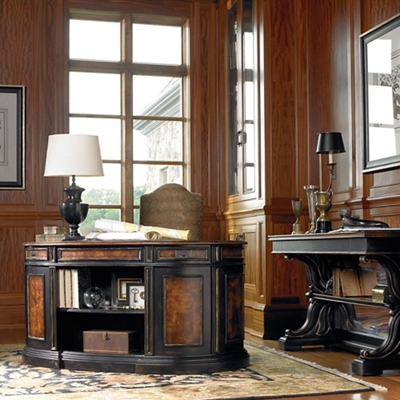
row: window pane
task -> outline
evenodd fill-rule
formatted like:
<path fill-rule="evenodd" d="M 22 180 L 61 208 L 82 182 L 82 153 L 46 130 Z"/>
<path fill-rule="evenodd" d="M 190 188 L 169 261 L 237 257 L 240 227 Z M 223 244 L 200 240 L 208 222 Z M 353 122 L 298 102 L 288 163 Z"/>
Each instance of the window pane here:
<path fill-rule="evenodd" d="M 116 119 L 90 118 L 70 118 L 70 134 L 90 134 L 97 135 L 99 138 L 101 154 L 103 160 L 121 160 L 121 121 Z"/>
<path fill-rule="evenodd" d="M 82 195 L 83 201 L 88 203 L 98 205 L 117 205 L 121 204 L 121 169 L 120 164 L 103 164 L 104 173 L 104 177 L 76 177 L 76 185 L 86 188 Z"/>
<path fill-rule="evenodd" d="M 245 32 L 243 36 L 244 56 L 244 65 L 245 69 L 249 69 L 253 70 L 254 59 L 253 52 L 254 45 L 253 36 L 253 32 Z"/>
<path fill-rule="evenodd" d="M 183 146 L 182 141 L 182 123 L 176 121 L 142 120 L 140 121 L 134 121 L 133 143 L 134 159 L 138 160 L 169 161 L 182 161 L 183 156 L 182 151 Z"/>
<path fill-rule="evenodd" d="M 116 22 L 77 20 L 70 20 L 70 58 L 73 59 L 95 60 L 108 61 L 120 61 L 120 23 Z"/>
<path fill-rule="evenodd" d="M 70 72 L 70 113 L 80 113 L 117 115 L 121 115 L 120 80 L 120 74 L 74 72 Z"/>
<path fill-rule="evenodd" d="M 181 78 L 147 76 L 138 75 L 133 77 L 133 114 L 137 116 L 157 116 L 180 117 L 182 108 L 181 105 Z"/>
<path fill-rule="evenodd" d="M 105 209 L 89 208 L 89 211 L 87 217 L 83 223 L 79 226 L 79 231 L 84 237 L 91 232 L 98 230 L 94 228 L 95 221 L 101 218 L 114 220 L 119 221 L 121 220 L 121 211 L 118 209 Z"/>
<path fill-rule="evenodd" d="M 160 165 L 134 165 L 133 169 L 134 181 L 134 197 L 135 199 L 140 195 L 144 193 L 150 193 L 160 186 L 166 183 L 174 183 L 183 184 L 183 175 L 182 166 Z"/>
<path fill-rule="evenodd" d="M 248 121 L 254 121 L 254 83 L 252 82 L 245 82 L 244 87 L 244 106 L 243 104 L 245 120 Z"/>
<path fill-rule="evenodd" d="M 246 192 L 253 191 L 255 187 L 255 149 L 254 126 L 252 123 L 246 123 L 245 126 L 246 138 L 246 142 L 244 145 L 244 191 Z"/>
<path fill-rule="evenodd" d="M 182 65 L 182 48 L 181 44 L 182 32 L 182 27 L 139 24 L 132 24 L 133 41 L 132 45 L 133 62 L 142 63 L 172 65 Z"/>

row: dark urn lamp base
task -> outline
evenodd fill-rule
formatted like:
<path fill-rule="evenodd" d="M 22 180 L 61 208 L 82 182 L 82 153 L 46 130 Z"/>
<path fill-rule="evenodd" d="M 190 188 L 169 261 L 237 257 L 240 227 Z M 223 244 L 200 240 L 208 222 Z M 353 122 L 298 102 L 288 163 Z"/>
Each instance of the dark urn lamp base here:
<path fill-rule="evenodd" d="M 85 189 L 80 187 L 75 184 L 75 176 L 73 176 L 72 183 L 69 187 L 64 188 L 67 198 L 65 202 L 59 205 L 60 212 L 63 218 L 70 226 L 70 233 L 65 237 L 64 241 L 76 241 L 86 239 L 78 231 L 79 225 L 86 219 L 89 208 L 89 204 L 81 202 L 81 195 L 84 190 Z"/>
<path fill-rule="evenodd" d="M 69 224 L 70 228 L 70 233 L 66 236 L 64 240 L 68 241 L 77 240 L 83 240 L 86 238 L 78 233 L 79 224 L 85 220 L 90 206 L 86 203 L 66 202 L 59 205 L 60 212 L 64 220 Z"/>

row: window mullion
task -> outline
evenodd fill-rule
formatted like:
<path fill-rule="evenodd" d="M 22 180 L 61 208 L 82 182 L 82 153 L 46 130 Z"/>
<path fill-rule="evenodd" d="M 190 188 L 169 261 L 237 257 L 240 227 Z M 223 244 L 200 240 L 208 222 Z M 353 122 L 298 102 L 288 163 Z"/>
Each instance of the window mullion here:
<path fill-rule="evenodd" d="M 132 93 L 132 74 L 129 68 L 122 73 L 121 79 L 122 113 L 122 147 L 121 162 L 122 160 L 121 171 L 122 184 L 121 191 L 121 220 L 129 222 L 133 222 L 133 204 L 134 200 L 133 193 L 133 136 Z M 132 63 L 132 22 L 130 16 L 125 16 L 121 25 L 121 46 L 122 60 L 126 63 Z"/>

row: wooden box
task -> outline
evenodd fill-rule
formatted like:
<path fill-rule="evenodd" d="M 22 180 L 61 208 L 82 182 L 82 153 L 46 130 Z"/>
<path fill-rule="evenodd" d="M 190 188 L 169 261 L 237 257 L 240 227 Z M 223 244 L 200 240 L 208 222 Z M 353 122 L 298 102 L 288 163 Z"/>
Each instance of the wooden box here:
<path fill-rule="evenodd" d="M 83 331 L 83 352 L 102 353 L 128 354 L 138 349 L 137 331 L 117 331 L 95 330 L 91 330 L 87 331 Z"/>

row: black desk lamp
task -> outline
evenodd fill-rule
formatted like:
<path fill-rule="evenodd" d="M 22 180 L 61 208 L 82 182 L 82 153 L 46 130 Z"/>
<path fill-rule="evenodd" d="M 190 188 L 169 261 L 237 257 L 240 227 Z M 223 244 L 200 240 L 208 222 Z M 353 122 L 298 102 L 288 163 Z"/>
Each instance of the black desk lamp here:
<path fill-rule="evenodd" d="M 88 203 L 82 203 L 81 194 L 85 189 L 76 185 L 75 180 L 76 176 L 87 177 L 104 176 L 98 137 L 93 135 L 67 134 L 49 135 L 44 177 L 72 177 L 72 182 L 70 186 L 64 188 L 67 198 L 64 203 L 60 204 L 60 212 L 63 218 L 70 226 L 70 234 L 63 240 L 82 240 L 85 238 L 78 233 L 79 224 L 83 222 L 87 215 L 89 207 Z"/>

